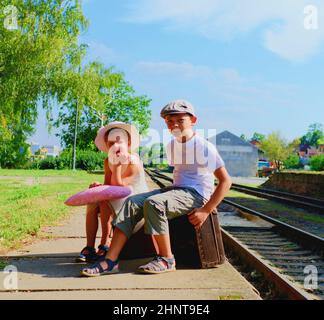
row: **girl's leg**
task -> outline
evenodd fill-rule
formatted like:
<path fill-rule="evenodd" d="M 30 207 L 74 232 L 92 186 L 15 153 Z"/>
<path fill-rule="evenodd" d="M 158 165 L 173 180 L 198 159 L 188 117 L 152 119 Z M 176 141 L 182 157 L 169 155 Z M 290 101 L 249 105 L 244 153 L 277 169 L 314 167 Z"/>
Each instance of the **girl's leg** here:
<path fill-rule="evenodd" d="M 112 224 L 113 216 L 113 212 L 111 208 L 108 203 L 108 202 L 104 201 L 106 202 L 102 202 L 99 204 L 100 210 L 100 217 L 102 230 L 101 245 L 105 245 L 110 246 L 113 231 Z M 99 252 L 99 254 L 103 254 L 105 252 Z"/>
<path fill-rule="evenodd" d="M 87 206 L 86 217 L 86 228 L 87 246 L 94 248 L 95 247 L 95 243 L 98 227 L 98 222 L 99 206 L 97 205 L 89 205 Z"/>

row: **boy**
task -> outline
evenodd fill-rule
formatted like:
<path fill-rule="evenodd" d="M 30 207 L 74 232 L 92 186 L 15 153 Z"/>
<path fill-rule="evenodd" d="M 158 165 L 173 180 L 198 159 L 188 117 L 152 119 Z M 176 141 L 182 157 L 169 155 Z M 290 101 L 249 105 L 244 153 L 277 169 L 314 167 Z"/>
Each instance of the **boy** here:
<path fill-rule="evenodd" d="M 176 270 L 176 263 L 171 248 L 168 227 L 168 219 L 187 214 L 190 222 L 195 228 L 200 228 L 210 213 L 214 211 L 231 187 L 231 180 L 215 147 L 210 143 L 196 134 L 193 129 L 197 121 L 193 107 L 189 102 L 182 100 L 176 100 L 171 102 L 162 109 L 161 116 L 165 121 L 169 130 L 175 138 L 167 147 L 167 156 L 169 164 L 174 166 L 174 182 L 172 187 L 133 196 L 128 199 L 118 214 L 115 223 L 116 227 L 110 248 L 105 259 L 88 268 L 83 269 L 80 274 L 91 277 L 118 272 L 118 257 L 137 223 L 144 217 L 145 221 L 145 232 L 154 236 L 160 253 L 149 263 L 139 267 L 139 271 L 144 273 L 157 274 Z M 214 189 L 214 176 L 219 180 L 218 187 Z"/>

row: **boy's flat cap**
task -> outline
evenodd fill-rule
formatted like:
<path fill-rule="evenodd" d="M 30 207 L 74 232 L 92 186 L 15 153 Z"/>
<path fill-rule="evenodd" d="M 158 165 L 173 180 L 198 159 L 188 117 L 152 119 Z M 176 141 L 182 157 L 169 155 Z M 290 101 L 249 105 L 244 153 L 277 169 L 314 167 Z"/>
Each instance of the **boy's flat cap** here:
<path fill-rule="evenodd" d="M 192 115 L 195 116 L 195 113 L 194 108 L 190 102 L 183 100 L 174 100 L 169 103 L 162 109 L 160 114 L 162 118 L 164 118 L 168 115 L 182 113 L 187 113 Z"/>

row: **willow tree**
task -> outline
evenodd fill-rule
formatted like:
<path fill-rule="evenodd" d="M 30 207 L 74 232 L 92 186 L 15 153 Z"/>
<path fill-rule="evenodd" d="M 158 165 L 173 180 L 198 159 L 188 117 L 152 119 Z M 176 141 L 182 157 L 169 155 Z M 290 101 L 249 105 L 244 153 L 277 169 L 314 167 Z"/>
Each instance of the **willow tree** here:
<path fill-rule="evenodd" d="M 76 81 L 72 94 L 61 107 L 57 118 L 53 123 L 56 128 L 60 128 L 58 135 L 61 140 L 61 144 L 68 149 L 75 145 L 78 149 L 87 150 L 97 150 L 93 142 L 95 138 L 98 128 L 112 121 L 132 122 L 142 134 L 148 129 L 151 117 L 151 112 L 149 108 L 151 100 L 144 95 L 137 95 L 134 89 L 125 79 L 122 73 L 115 71 L 113 67 L 107 68 L 102 64 L 98 62 L 92 62 L 80 71 L 80 76 L 84 81 Z"/>
<path fill-rule="evenodd" d="M 61 102 L 65 100 L 71 88 L 75 82 L 77 72 L 85 53 L 86 47 L 77 43 L 80 33 L 87 28 L 88 23 L 82 12 L 80 1 L 76 0 L 0 0 L 0 128 L 0 160 L 2 164 L 10 166 L 17 161 L 17 157 L 11 156 L 22 154 L 21 150 L 15 150 L 27 137 L 33 133 L 37 117 L 37 107 L 39 103 L 46 109 L 49 117 L 54 102 Z M 8 149 L 14 149 L 4 151 L 4 146 Z"/>

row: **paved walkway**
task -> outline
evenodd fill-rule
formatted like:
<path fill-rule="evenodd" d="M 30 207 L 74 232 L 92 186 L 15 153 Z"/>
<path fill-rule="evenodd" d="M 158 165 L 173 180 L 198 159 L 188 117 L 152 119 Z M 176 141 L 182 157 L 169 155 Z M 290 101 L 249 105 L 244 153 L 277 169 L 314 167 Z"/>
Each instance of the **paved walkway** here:
<path fill-rule="evenodd" d="M 47 300 L 60 299 L 101 299 L 124 300 L 132 299 L 155 300 L 171 299 L 198 300 L 203 299 L 207 300 L 228 299 L 260 299 L 250 284 L 228 263 L 217 268 L 201 270 L 180 269 L 172 273 L 157 275 L 143 275 L 135 273 L 137 266 L 151 259 L 129 260 L 120 262 L 121 273 L 95 278 L 85 278 L 79 277 L 79 272 L 84 265 L 74 263 L 74 259 L 85 244 L 85 236 L 84 227 L 85 217 L 84 208 L 80 208 L 79 212 L 66 221 L 63 225 L 44 229 L 52 237 L 47 240 L 41 240 L 20 250 L 8 254 L 8 263 L 16 267 L 18 271 L 17 278 L 17 290 L 8 290 L 8 285 L 13 284 L 8 277 L 14 276 L 0 271 L 0 300 L 9 299 L 43 299 Z"/>

